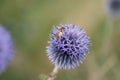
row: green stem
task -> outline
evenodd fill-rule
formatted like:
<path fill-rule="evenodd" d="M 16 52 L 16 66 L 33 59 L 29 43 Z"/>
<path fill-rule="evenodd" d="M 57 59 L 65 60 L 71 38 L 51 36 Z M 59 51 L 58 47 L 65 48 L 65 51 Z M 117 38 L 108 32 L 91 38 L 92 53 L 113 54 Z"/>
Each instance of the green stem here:
<path fill-rule="evenodd" d="M 49 74 L 47 78 L 47 80 L 54 80 L 56 76 L 57 72 L 58 74 L 59 67 L 57 66 L 55 66 L 52 72 L 52 73 Z"/>
<path fill-rule="evenodd" d="M 110 43 L 112 36 L 114 24 L 114 20 L 112 16 L 111 18 L 109 15 L 107 22 L 107 24 L 105 30 L 105 34 L 103 38 L 102 44 L 102 48 L 103 54 L 106 54 L 106 56 L 109 52 L 110 48 L 109 44 L 110 46 Z"/>

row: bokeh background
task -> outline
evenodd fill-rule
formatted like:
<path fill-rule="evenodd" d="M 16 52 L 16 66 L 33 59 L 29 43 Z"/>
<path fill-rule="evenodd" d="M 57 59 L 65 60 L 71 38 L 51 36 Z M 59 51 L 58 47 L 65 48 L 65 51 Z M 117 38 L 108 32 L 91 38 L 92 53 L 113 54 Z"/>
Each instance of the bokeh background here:
<path fill-rule="evenodd" d="M 78 67 L 76 69 L 66 70 L 60 70 L 57 76 L 56 80 L 120 80 L 120 62 L 119 64 L 120 58 L 120 20 L 115 20 L 112 29 L 112 33 L 109 33 L 108 21 L 108 17 L 107 15 L 104 11 L 103 4 L 104 0 L 0 0 L 0 24 L 4 25 L 11 34 L 13 38 L 15 45 L 16 55 L 15 53 L 14 59 L 7 68 L 5 72 L 1 75 L 0 76 L 0 80 L 39 80 L 39 75 L 42 74 L 47 74 L 51 72 L 53 70 L 54 66 L 51 64 L 46 55 L 46 49 L 47 43 L 49 39 L 49 34 L 52 27 L 57 25 L 60 24 L 70 23 L 79 25 L 83 27 L 86 31 L 89 36 L 90 36 L 92 44 L 90 51 L 83 63 Z"/>

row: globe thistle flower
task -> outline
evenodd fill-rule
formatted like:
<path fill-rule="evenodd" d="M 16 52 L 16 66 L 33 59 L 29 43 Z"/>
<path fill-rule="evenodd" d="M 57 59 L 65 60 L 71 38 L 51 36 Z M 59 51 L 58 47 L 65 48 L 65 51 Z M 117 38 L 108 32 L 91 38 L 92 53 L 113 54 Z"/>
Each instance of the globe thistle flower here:
<path fill-rule="evenodd" d="M 13 43 L 10 35 L 5 28 L 1 25 L 0 26 L 0 73 L 2 73 L 5 69 L 10 61 L 12 60 L 14 52 L 13 47 Z"/>
<path fill-rule="evenodd" d="M 120 0 L 106 0 L 104 6 L 105 4 L 105 11 L 108 15 L 113 16 L 120 16 Z"/>
<path fill-rule="evenodd" d="M 81 64 L 84 59 L 89 50 L 90 41 L 89 40 L 88 36 L 87 36 L 85 31 L 83 29 L 76 25 L 70 24 L 66 24 L 64 25 L 60 24 L 51 31 L 50 36 L 49 46 L 47 46 L 47 54 L 51 62 L 56 66 L 60 68 L 66 69 L 75 68 L 77 66 L 79 66 L 80 62 Z"/>

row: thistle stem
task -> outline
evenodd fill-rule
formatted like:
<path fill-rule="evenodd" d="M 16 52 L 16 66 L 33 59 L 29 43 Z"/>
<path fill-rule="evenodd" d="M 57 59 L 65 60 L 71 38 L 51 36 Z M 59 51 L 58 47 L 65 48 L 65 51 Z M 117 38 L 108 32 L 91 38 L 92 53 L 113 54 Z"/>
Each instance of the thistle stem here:
<path fill-rule="evenodd" d="M 52 72 L 52 73 L 49 74 L 47 78 L 47 80 L 54 80 L 56 76 L 57 72 L 58 74 L 59 67 L 57 66 L 55 66 Z"/>
<path fill-rule="evenodd" d="M 105 33 L 102 43 L 102 49 L 103 53 L 107 55 L 109 52 L 110 48 L 109 44 L 110 46 L 110 43 L 112 36 L 114 24 L 114 18 L 109 16 L 107 22 L 106 28 L 105 29 Z M 106 49 L 107 49 L 107 50 L 106 51 Z"/>
<path fill-rule="evenodd" d="M 53 70 L 53 73 L 56 74 L 58 73 L 59 67 L 56 66 Z"/>

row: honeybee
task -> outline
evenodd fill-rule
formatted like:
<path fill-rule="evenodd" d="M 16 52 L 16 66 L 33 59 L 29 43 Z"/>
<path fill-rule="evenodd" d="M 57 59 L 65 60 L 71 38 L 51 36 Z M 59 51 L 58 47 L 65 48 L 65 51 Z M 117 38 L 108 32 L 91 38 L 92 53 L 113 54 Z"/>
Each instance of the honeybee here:
<path fill-rule="evenodd" d="M 59 38 L 62 34 L 64 29 L 65 29 L 62 25 L 61 29 L 60 27 L 56 33 L 56 37 Z"/>

